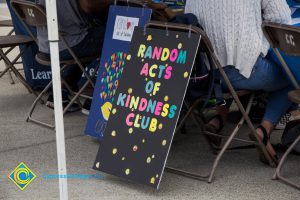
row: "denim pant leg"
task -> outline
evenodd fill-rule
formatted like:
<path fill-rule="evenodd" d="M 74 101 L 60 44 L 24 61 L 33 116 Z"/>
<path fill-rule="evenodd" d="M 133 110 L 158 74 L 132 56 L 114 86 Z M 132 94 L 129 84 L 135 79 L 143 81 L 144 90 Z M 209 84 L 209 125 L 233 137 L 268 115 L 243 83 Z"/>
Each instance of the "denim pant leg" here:
<path fill-rule="evenodd" d="M 78 58 L 96 56 L 100 56 L 101 54 L 102 47 L 104 38 L 105 28 L 104 26 L 98 26 L 100 27 L 91 28 L 88 33 L 86 37 L 77 45 L 73 47 L 72 48 L 75 54 Z M 80 79 L 82 75 L 82 72 L 80 68 L 76 65 L 72 65 L 67 67 L 62 76 L 70 86 L 72 90 L 76 91 L 78 88 L 77 84 Z M 73 59 L 68 50 L 64 50 L 60 52 L 60 59 L 63 60 Z M 89 63 L 81 63 L 85 65 Z"/>
<path fill-rule="evenodd" d="M 287 76 L 282 68 L 274 63 L 263 57 L 259 57 L 254 67 L 251 75 L 249 79 L 246 78 L 239 73 L 239 71 L 232 66 L 225 67 L 225 71 L 229 78 L 235 90 L 243 90 L 241 89 L 250 90 L 261 90 L 269 92 L 269 98 L 263 120 L 270 121 L 273 125 L 277 124 L 283 114 L 287 113 L 286 112 L 292 104 L 288 98 L 288 92 L 292 90 L 293 87 Z M 225 89 L 228 87 L 224 85 Z M 224 83 L 224 81 L 221 82 Z"/>

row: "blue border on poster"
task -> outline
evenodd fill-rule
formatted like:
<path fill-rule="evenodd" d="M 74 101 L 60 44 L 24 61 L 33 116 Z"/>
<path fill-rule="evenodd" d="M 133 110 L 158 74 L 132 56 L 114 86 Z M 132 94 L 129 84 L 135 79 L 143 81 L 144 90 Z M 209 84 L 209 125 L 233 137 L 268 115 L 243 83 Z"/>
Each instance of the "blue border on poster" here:
<path fill-rule="evenodd" d="M 128 34 L 131 35 L 126 29 L 131 29 L 132 24 L 138 23 L 138 26 L 144 26 L 150 19 L 152 10 L 144 8 L 139 8 L 123 6 L 111 6 L 109 12 L 103 48 L 97 79 L 93 97 L 93 101 L 91 107 L 85 131 L 85 134 L 94 137 L 98 139 L 102 139 L 110 112 L 110 111 L 116 90 L 123 71 L 123 67 L 127 57 L 126 53 L 128 52 L 130 45 L 130 41 L 128 41 Z M 114 38 L 125 37 L 126 41 L 118 39 L 113 39 Z M 121 32 L 123 28 L 125 31 Z"/>

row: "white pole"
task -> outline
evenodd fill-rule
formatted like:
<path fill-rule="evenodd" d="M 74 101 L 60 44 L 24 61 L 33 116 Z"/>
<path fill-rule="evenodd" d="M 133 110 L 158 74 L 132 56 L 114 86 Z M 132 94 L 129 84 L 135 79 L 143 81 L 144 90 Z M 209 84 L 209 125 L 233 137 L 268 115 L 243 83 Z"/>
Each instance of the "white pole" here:
<path fill-rule="evenodd" d="M 59 39 L 58 30 L 57 13 L 56 0 L 46 0 L 47 21 L 48 31 L 48 37 L 50 45 L 51 62 L 52 76 L 53 84 L 54 106 L 55 119 L 56 135 L 57 155 L 58 163 L 58 171 L 59 175 L 67 175 L 66 163 L 65 142 L 64 126 L 63 115 L 62 101 L 61 84 L 60 72 L 59 51 L 58 43 Z M 60 200 L 67 200 L 68 196 L 67 179 L 65 178 L 59 178 L 59 182 Z"/>

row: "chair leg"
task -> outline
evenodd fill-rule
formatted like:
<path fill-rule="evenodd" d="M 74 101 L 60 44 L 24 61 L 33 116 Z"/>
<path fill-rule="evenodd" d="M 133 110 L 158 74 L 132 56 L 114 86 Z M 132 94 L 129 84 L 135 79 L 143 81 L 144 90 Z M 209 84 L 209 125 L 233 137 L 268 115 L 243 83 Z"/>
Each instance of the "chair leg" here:
<path fill-rule="evenodd" d="M 230 136 L 227 140 L 226 142 L 217 156 L 215 160 L 212 168 L 208 179 L 208 183 L 211 183 L 217 167 L 221 159 L 225 152 L 228 148 L 229 146 L 232 142 L 234 138 L 244 123 L 245 119 L 243 116 L 242 118 L 233 131 Z M 251 96 L 247 106 L 246 111 L 247 117 L 249 113 L 251 108 L 254 97 L 254 92 Z"/>
<path fill-rule="evenodd" d="M 95 87 L 95 85 L 93 81 L 92 80 L 91 76 L 89 76 L 89 75 L 85 70 L 85 69 L 80 60 L 76 55 L 72 49 L 68 44 L 66 40 L 65 40 L 63 36 L 60 37 L 63 42 L 66 46 L 67 49 L 77 64 L 78 66 L 81 70 L 84 75 L 89 83 L 90 83 L 93 88 Z M 96 69 L 95 74 L 97 71 Z"/>
<path fill-rule="evenodd" d="M 288 156 L 296 145 L 300 142 L 300 134 L 298 137 L 286 151 L 282 157 L 279 163 L 275 173 L 273 179 L 278 179 L 291 186 L 299 190 L 300 190 L 300 184 L 297 184 L 289 180 L 281 175 L 281 171 L 284 164 Z"/>
<path fill-rule="evenodd" d="M 75 101 L 80 102 L 79 99 L 79 98 L 81 94 L 86 88 L 89 84 L 90 84 L 87 80 L 84 85 L 82 87 L 73 97 L 69 103 L 64 109 L 63 113 L 65 114 L 70 107 L 72 106 Z"/>
<path fill-rule="evenodd" d="M 0 55 L 8 67 L 8 68 L 12 70 L 16 76 L 20 81 L 26 88 L 29 92 L 30 93 L 32 93 L 36 95 L 37 97 L 37 94 L 33 90 L 28 84 L 24 78 L 18 71 L 14 66 L 12 62 L 8 59 L 2 50 L 1 48 L 0 51 Z M 18 58 L 22 53 L 22 52 L 17 56 Z"/>
<path fill-rule="evenodd" d="M 227 140 L 223 147 L 222 147 L 215 160 L 208 175 L 202 175 L 186 171 L 171 167 L 166 167 L 166 171 L 172 173 L 190 178 L 196 179 L 197 180 L 206 181 L 209 183 L 211 183 L 218 165 L 220 161 L 226 150 L 230 150 L 228 148 L 234 139 L 235 140 L 245 142 L 253 144 L 253 141 L 249 141 L 240 139 L 236 139 L 235 137 L 243 124 L 244 124 L 245 120 L 244 116 L 243 116 L 229 137 L 227 136 L 226 135 Z M 197 120 L 197 118 L 194 113 L 190 112 L 195 108 L 193 105 L 193 107 L 189 109 L 189 115 L 191 115 L 193 120 L 201 131 L 205 132 L 204 136 L 205 135 L 209 135 L 220 136 L 216 134 L 206 133 L 206 131 L 201 127 L 204 127 L 204 124 L 202 123 L 199 124 L 199 120 Z M 249 114 L 254 97 L 254 93 L 253 93 L 247 105 L 246 112 L 247 116 Z M 211 147 L 212 151 L 216 150 L 216 148 L 215 147 Z M 195 106 L 199 104 L 198 102 L 198 104 L 194 104 Z M 212 144 L 209 142 L 208 140 L 208 144 Z"/>
<path fill-rule="evenodd" d="M 39 120 L 33 118 L 32 115 L 34 111 L 36 106 L 43 96 L 45 95 L 52 85 L 52 79 L 40 94 L 39 94 L 31 106 L 31 107 L 27 116 L 27 117 L 26 121 L 28 122 L 32 122 L 38 125 L 39 125 L 43 126 L 47 128 L 54 129 L 55 127 L 54 125 L 48 124 Z"/>
<path fill-rule="evenodd" d="M 73 94 L 73 97 L 67 106 L 65 107 L 64 112 L 65 113 L 66 113 L 68 109 L 72 106 L 72 104 L 76 101 L 80 103 L 80 102 L 79 98 L 84 91 L 88 85 L 91 85 L 90 80 L 89 82 L 89 78 L 80 89 L 74 96 Z M 98 71 L 99 67 L 98 65 L 95 69 L 95 71 L 90 78 L 91 78 L 91 79 L 95 77 Z M 81 106 L 82 108 L 82 105 Z"/>
<path fill-rule="evenodd" d="M 272 160 L 261 140 L 259 138 L 256 132 L 256 130 L 254 126 L 246 112 L 238 97 L 238 96 L 233 87 L 229 79 L 224 70 L 221 66 L 217 58 L 216 59 L 216 55 L 213 54 L 214 61 L 224 80 L 233 98 L 246 121 L 253 135 L 255 136 L 258 143 L 258 145 L 262 150 L 264 154 L 264 155 L 268 161 L 270 166 L 273 167 L 277 166 L 276 165 Z"/>
<path fill-rule="evenodd" d="M 11 82 L 9 83 L 14 84 L 15 84 L 15 82 L 13 78 L 10 70 L 8 72 Z"/>

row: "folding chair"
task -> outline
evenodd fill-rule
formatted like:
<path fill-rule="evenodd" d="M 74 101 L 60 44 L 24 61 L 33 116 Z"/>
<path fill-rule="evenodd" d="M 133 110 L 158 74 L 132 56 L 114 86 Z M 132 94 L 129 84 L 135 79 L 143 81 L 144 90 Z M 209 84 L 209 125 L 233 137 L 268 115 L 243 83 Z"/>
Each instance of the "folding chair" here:
<path fill-rule="evenodd" d="M 35 2 L 30 2 L 23 0 L 12 0 L 11 3 L 13 9 L 20 20 L 23 24 L 27 31 L 37 44 L 37 39 L 30 30 L 31 26 L 37 27 L 42 26 L 47 26 L 47 21 L 45 9 L 41 6 L 34 3 Z M 87 74 L 82 63 L 90 62 L 97 58 L 100 55 L 92 55 L 88 57 L 82 58 L 77 57 L 72 49 L 67 43 L 62 34 L 59 31 L 59 36 L 61 41 L 66 45 L 67 49 L 72 57 L 72 60 L 61 60 L 60 63 L 63 66 L 61 70 L 62 71 L 68 66 L 76 64 L 80 68 L 82 72 L 85 76 L 88 82 L 83 86 L 86 87 L 90 84 L 94 89 L 94 84 L 91 77 Z M 48 91 L 52 85 L 52 80 L 44 89 L 35 100 L 31 107 L 26 120 L 48 128 L 55 129 L 54 125 L 46 123 L 32 117 L 32 115 L 35 109 L 37 104 Z M 48 66 L 51 66 L 50 60 L 44 56 L 40 53 L 36 54 L 36 59 L 38 63 Z M 81 95 L 77 93 L 76 99 L 73 98 L 68 106 L 64 110 L 64 114 L 65 114 L 70 105 L 76 101 L 81 105 L 79 98 L 77 98 Z M 66 88 L 70 93 L 73 97 L 76 93 L 72 91 L 66 82 L 62 78 L 62 81 Z M 82 93 L 82 90 L 78 91 Z"/>
<path fill-rule="evenodd" d="M 0 22 L 0 28 L 3 27 L 8 27 L 12 28 L 8 34 L 5 35 L 12 35 L 12 34 L 14 31 L 12 20 L 3 20 L 1 21 Z M 11 82 L 11 84 L 14 84 L 15 83 L 12 77 L 11 71 L 9 69 L 8 72 Z M 11 48 L 10 48 L 6 51 L 4 52 L 5 54 L 6 55 L 14 49 L 12 46 Z M 1 56 L 0 58 L 0 62 L 2 60 Z M 0 73 L 2 73 L 1 71 Z"/>
<path fill-rule="evenodd" d="M 230 92 L 231 93 L 226 95 L 234 99 L 243 116 L 238 124 L 230 135 L 225 143 L 218 153 L 217 157 L 216 157 L 208 175 L 202 175 L 191 172 L 186 171 L 172 167 L 166 167 L 166 171 L 179 175 L 211 183 L 215 173 L 217 167 L 223 155 L 228 148 L 234 139 L 235 140 L 249 143 L 254 145 L 254 141 L 249 141 L 237 138 L 235 138 L 242 124 L 243 124 L 245 120 L 252 132 L 256 138 L 258 142 L 256 144 L 261 148 L 269 162 L 270 166 L 274 166 L 274 165 L 264 146 L 257 136 L 255 128 L 250 120 L 248 115 L 251 107 L 252 101 L 254 96 L 252 95 L 248 104 L 246 110 L 245 110 L 240 101 L 238 95 L 239 95 L 234 89 L 231 83 L 223 69 L 217 57 L 214 52 L 213 48 L 208 37 L 204 31 L 200 28 L 191 26 L 171 23 L 167 23 L 151 21 L 147 26 L 149 27 L 181 31 L 192 32 L 196 34 L 200 34 L 201 38 L 200 45 L 198 51 L 201 51 L 207 53 L 207 55 L 211 57 L 215 67 L 219 70 Z M 194 111 L 201 103 L 202 99 L 197 99 L 192 105 L 188 105 L 188 102 L 183 102 L 188 109 L 187 113 L 178 126 L 177 125 L 176 132 L 180 130 L 185 120 L 190 116 L 197 126 L 199 130 L 205 134 L 220 137 L 220 135 L 215 134 L 205 131 L 204 127 L 204 123 L 197 115 Z M 245 91 L 240 91 L 241 95 Z"/>
<path fill-rule="evenodd" d="M 292 91 L 288 94 L 290 100 L 295 103 L 300 104 L 300 89 L 299 84 L 286 63 L 281 54 L 280 51 L 289 56 L 300 56 L 300 27 L 290 26 L 292 25 L 286 25 L 275 23 L 264 23 L 262 26 L 265 35 L 272 47 L 282 66 L 286 72 L 290 79 L 296 90 Z M 281 175 L 281 171 L 288 155 L 290 154 L 293 149 L 300 141 L 300 134 L 297 139 L 290 146 L 286 151 L 282 157 L 274 175 L 274 179 L 278 179 L 300 190 L 300 184 L 297 184 L 285 178 Z"/>
<path fill-rule="evenodd" d="M 13 25 L 11 20 L 3 20 L 5 21 L 0 21 L 0 27 L 12 27 L 12 29 L 8 34 L 4 36 L 0 36 L 0 61 L 3 60 L 6 66 L 6 68 L 1 72 L 0 73 L 0 79 L 4 74 L 9 73 L 12 85 L 14 82 L 12 78 L 11 73 L 12 71 L 20 81 L 27 89 L 30 93 L 35 93 L 31 87 L 28 84 L 24 78 L 19 72 L 19 70 L 15 68 L 15 63 L 16 65 L 18 61 L 28 46 L 29 45 L 34 42 L 30 37 L 23 35 L 13 35 L 11 34 L 15 31 L 13 29 Z M 13 61 L 9 61 L 8 55 L 12 50 L 20 45 L 24 45 L 25 47 L 24 49 L 20 51 L 18 55 L 15 57 Z M 3 49 L 7 49 L 6 51 Z"/>

